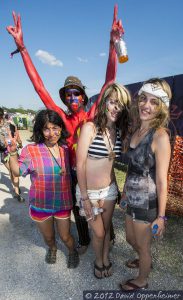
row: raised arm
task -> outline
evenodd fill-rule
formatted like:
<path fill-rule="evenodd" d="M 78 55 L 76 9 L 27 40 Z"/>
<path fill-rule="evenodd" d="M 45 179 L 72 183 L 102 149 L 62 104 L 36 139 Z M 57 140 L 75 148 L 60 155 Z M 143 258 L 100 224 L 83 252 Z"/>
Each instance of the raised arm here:
<path fill-rule="evenodd" d="M 117 57 L 114 45 L 114 42 L 117 37 L 119 38 L 120 35 L 124 33 L 124 29 L 123 29 L 121 20 L 117 20 L 118 7 L 116 4 L 114 7 L 113 21 L 111 30 L 110 35 L 110 40 L 109 53 L 107 66 L 105 82 L 101 90 L 97 100 L 93 105 L 88 113 L 89 119 L 93 119 L 93 117 L 94 117 L 97 105 L 100 103 L 102 95 L 106 86 L 107 85 L 114 82 L 116 78 L 117 68 Z"/>
<path fill-rule="evenodd" d="M 112 27 L 110 35 L 110 41 L 109 54 L 107 67 L 106 74 L 105 84 L 112 81 L 115 81 L 116 77 L 117 69 L 117 57 L 114 45 L 114 43 L 117 37 L 119 40 L 119 38 L 123 33 L 124 35 L 124 29 L 123 29 L 121 20 L 117 20 L 118 7 L 117 4 L 114 6 L 114 10 Z"/>
<path fill-rule="evenodd" d="M 22 27 L 21 22 L 21 17 L 14 12 L 13 11 L 14 26 L 9 26 L 8 25 L 7 30 L 13 37 L 17 46 L 17 50 L 13 52 L 12 51 L 12 55 L 19 52 L 21 54 L 26 71 L 36 91 L 46 107 L 55 111 L 58 112 L 61 117 L 62 117 L 64 122 L 65 122 L 65 113 L 61 108 L 56 105 L 48 92 L 44 86 L 44 85 L 36 69 L 35 68 L 33 63 L 26 48 L 24 44 L 23 37 Z"/>

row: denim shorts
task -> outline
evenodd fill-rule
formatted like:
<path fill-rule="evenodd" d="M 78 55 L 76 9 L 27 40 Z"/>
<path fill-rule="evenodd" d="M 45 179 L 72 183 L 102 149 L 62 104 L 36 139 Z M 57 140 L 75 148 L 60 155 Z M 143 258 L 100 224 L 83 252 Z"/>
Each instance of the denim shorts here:
<path fill-rule="evenodd" d="M 148 209 L 135 208 L 131 207 L 129 205 L 127 206 L 126 215 L 132 218 L 134 220 L 132 221 L 142 222 L 147 224 L 148 223 L 152 223 L 157 217 L 158 213 L 158 209 L 157 207 Z"/>
<path fill-rule="evenodd" d="M 108 187 L 96 190 L 87 190 L 88 197 L 91 202 L 95 205 L 98 201 L 102 200 L 109 201 L 116 200 L 116 199 L 118 195 L 118 190 L 117 186 L 115 182 L 112 182 Z M 76 205 L 80 207 L 81 194 L 80 191 L 78 184 L 76 186 L 76 197 L 77 201 Z"/>

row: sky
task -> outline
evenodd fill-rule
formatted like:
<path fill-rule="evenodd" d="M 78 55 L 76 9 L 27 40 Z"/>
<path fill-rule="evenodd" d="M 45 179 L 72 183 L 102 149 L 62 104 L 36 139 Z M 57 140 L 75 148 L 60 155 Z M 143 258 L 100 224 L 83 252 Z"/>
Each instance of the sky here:
<path fill-rule="evenodd" d="M 10 108 L 24 107 L 37 110 L 44 107 L 34 89 L 26 73 L 20 54 L 15 55 L 12 60 L 9 55 L 16 48 L 13 38 L 6 30 L 6 26 L 13 25 L 12 10 L 21 14 L 24 42 L 39 74 L 43 81 L 46 88 L 57 105 L 61 105 L 58 90 L 64 85 L 64 81 L 67 76 L 72 75 L 79 77 L 87 88 L 86 92 L 89 97 L 98 93 L 104 82 L 108 56 L 110 31 L 112 24 L 114 5 L 118 3 L 118 18 L 122 20 L 125 31 L 125 39 L 128 51 L 129 61 L 123 64 L 118 64 L 117 76 L 116 81 L 122 84 L 128 84 L 146 80 L 152 77 L 166 77 L 183 73 L 183 36 L 182 32 L 183 24 L 183 0 L 177 0 L 76 0 L 0 0 L 0 70 L 1 74 L 0 105 Z"/>

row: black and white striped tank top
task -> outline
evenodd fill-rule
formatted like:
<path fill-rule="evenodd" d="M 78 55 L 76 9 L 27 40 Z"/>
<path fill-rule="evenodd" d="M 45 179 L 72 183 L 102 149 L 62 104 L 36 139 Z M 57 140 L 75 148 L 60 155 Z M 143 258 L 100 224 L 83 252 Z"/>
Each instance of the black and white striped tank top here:
<path fill-rule="evenodd" d="M 109 150 L 108 150 L 104 141 L 102 133 L 97 133 L 93 141 L 90 145 L 88 149 L 88 155 L 89 157 L 98 158 L 105 158 L 109 157 Z M 121 155 L 121 147 L 122 147 L 120 134 L 118 129 L 116 129 L 116 141 L 113 149 L 112 150 L 116 155 L 116 157 L 120 157 Z"/>

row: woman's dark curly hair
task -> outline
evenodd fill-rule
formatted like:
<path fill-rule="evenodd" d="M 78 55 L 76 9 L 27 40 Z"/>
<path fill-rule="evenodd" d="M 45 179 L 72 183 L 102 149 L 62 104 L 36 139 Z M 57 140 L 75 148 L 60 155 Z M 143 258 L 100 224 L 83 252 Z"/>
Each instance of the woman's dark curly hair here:
<path fill-rule="evenodd" d="M 56 112 L 52 110 L 46 109 L 38 112 L 36 116 L 35 121 L 33 128 L 33 134 L 31 139 L 37 144 L 46 142 L 45 141 L 45 138 L 43 134 L 43 129 L 48 122 L 49 122 L 62 128 L 61 135 L 58 142 L 59 145 L 66 144 L 66 138 L 70 137 L 69 136 L 69 134 L 67 131 L 65 127 L 65 125 L 62 119 L 57 112 Z"/>
<path fill-rule="evenodd" d="M 115 91 L 117 95 L 117 98 L 120 104 L 123 108 L 123 109 L 119 116 L 117 122 L 116 120 L 116 125 L 121 131 L 121 136 L 122 140 L 125 139 L 126 135 L 128 134 L 129 122 L 129 111 L 131 100 L 131 96 L 128 90 L 123 86 L 116 83 L 112 83 L 114 84 L 109 84 L 105 90 L 100 103 L 97 109 L 97 113 L 94 119 L 94 123 L 100 132 L 105 132 L 107 121 L 106 109 L 107 109 L 106 103 L 107 99 L 111 96 L 112 92 Z"/>

